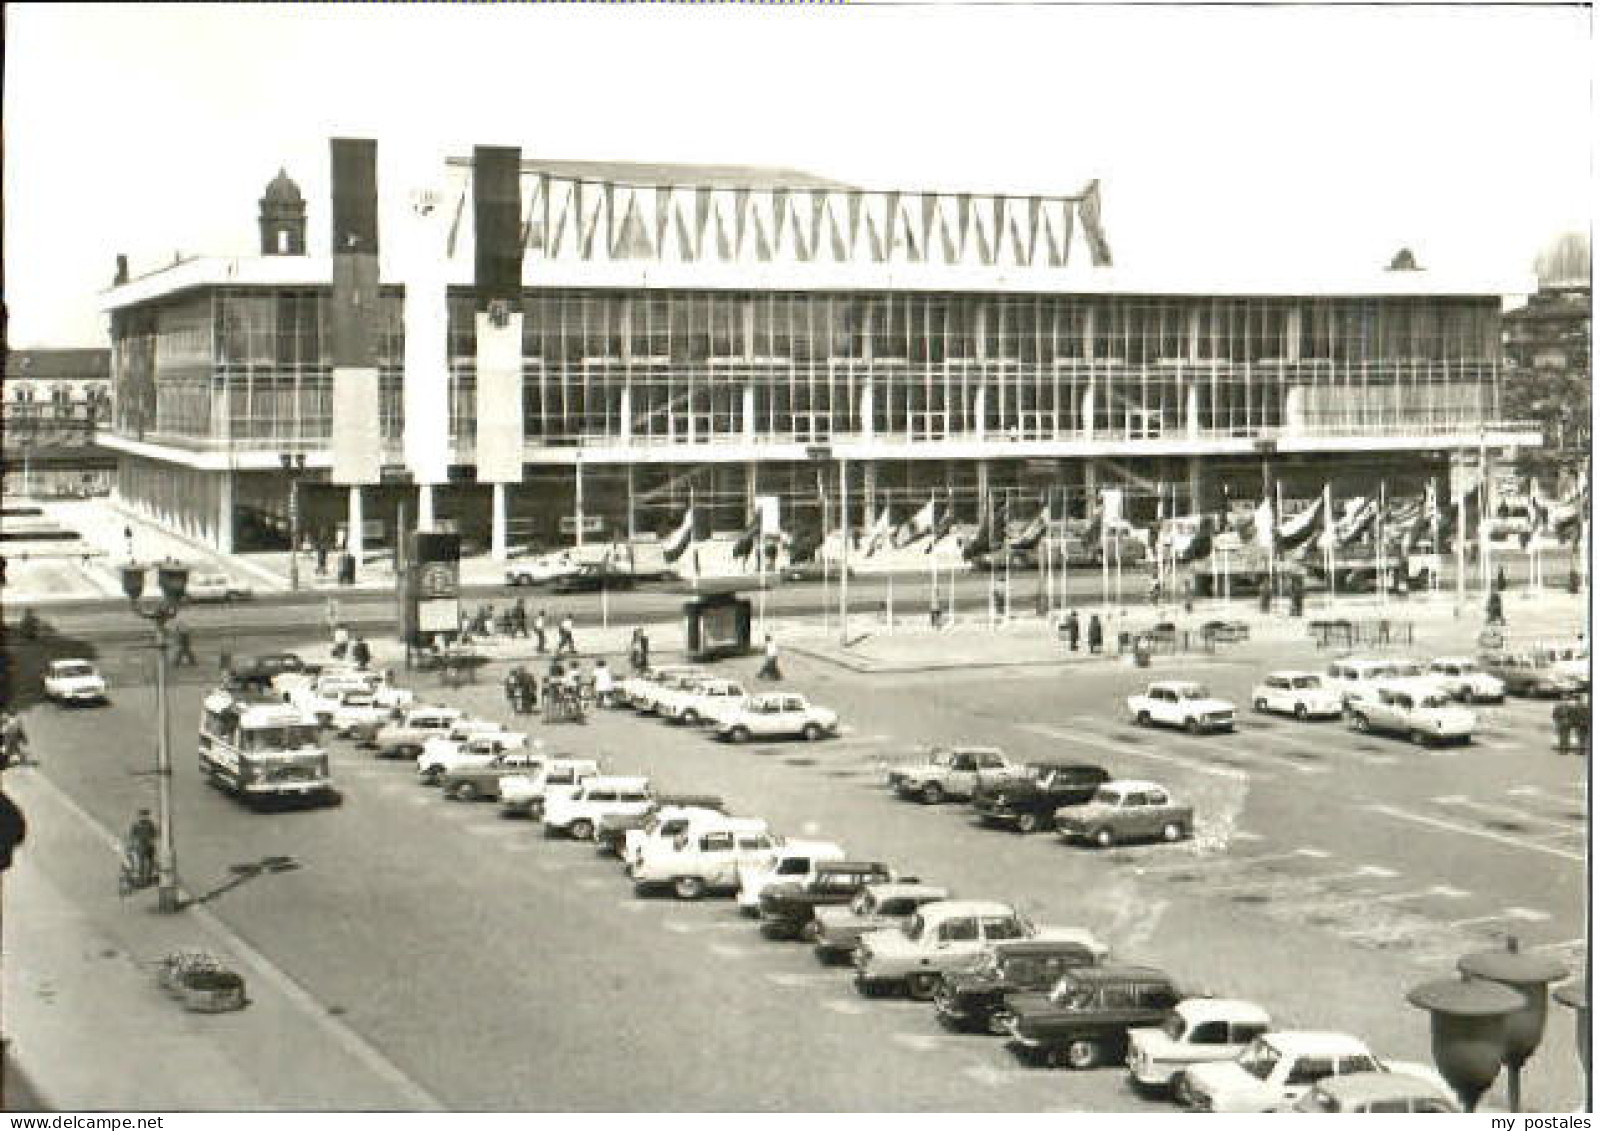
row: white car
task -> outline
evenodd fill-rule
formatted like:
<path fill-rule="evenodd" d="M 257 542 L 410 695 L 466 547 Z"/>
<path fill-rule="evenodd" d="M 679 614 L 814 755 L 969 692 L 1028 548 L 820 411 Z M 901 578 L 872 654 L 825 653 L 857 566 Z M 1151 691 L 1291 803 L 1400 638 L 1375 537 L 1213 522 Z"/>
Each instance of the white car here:
<path fill-rule="evenodd" d="M 635 776 L 622 777 L 594 776 L 584 780 L 574 792 L 547 796 L 542 813 L 542 821 L 546 835 L 566 834 L 577 840 L 591 840 L 602 817 L 610 814 L 639 815 L 648 810 L 654 800 L 648 778 Z"/>
<path fill-rule="evenodd" d="M 1007 904 L 989 901 L 951 900 L 926 903 L 900 927 L 864 934 L 854 952 L 856 988 L 866 996 L 886 988 L 903 987 L 908 995 L 919 1000 L 931 1000 L 943 975 L 969 968 L 979 963 L 991 944 L 1004 940 L 1035 938 L 1077 942 L 1089 949 L 1099 962 L 1110 949 L 1086 931 L 1068 928 L 1040 928 Z"/>
<path fill-rule="evenodd" d="M 651 681 L 636 698 L 636 705 L 641 712 L 647 714 L 657 714 L 665 717 L 670 704 L 676 697 L 697 687 L 705 676 L 702 671 L 692 670 L 663 676 Z"/>
<path fill-rule="evenodd" d="M 106 681 L 91 662 L 83 659 L 60 659 L 49 662 L 43 678 L 45 698 L 64 704 L 108 702 L 108 691 Z"/>
<path fill-rule="evenodd" d="M 448 774 L 457 770 L 487 765 L 500 756 L 525 751 L 529 742 L 524 733 L 495 730 L 468 735 L 458 740 L 429 740 L 422 754 L 416 758 L 417 775 L 425 784 L 436 785 Z"/>
<path fill-rule="evenodd" d="M 185 592 L 185 599 L 191 602 L 213 602 L 226 603 L 236 600 L 247 599 L 253 596 L 253 590 L 247 585 L 232 581 L 226 574 L 219 572 L 201 572 L 190 575 Z"/>
<path fill-rule="evenodd" d="M 1385 1071 L 1393 1071 L 1437 1081 L 1438 1074 L 1425 1066 L 1406 1064 L 1385 1065 L 1356 1037 L 1334 1032 L 1282 1031 L 1259 1035 L 1233 1060 L 1197 1065 L 1184 1070 L 1173 1082 L 1174 1095 L 1182 1105 L 1197 1111 L 1224 1113 L 1265 1113 L 1288 1110 L 1315 1085 L 1326 1078 Z"/>
<path fill-rule="evenodd" d="M 1392 658 L 1357 658 L 1353 657 L 1335 661 L 1329 664 L 1324 674 L 1325 686 L 1340 695 L 1342 702 L 1347 704 L 1352 696 L 1380 681 L 1398 677 L 1400 662 Z"/>
<path fill-rule="evenodd" d="M 619 681 L 616 686 L 616 697 L 619 704 L 642 710 L 663 683 L 685 675 L 701 674 L 701 669 L 683 665 L 664 665 L 637 675 L 630 676 Z"/>
<path fill-rule="evenodd" d="M 367 743 L 375 748 L 378 757 L 399 757 L 421 753 L 429 739 L 449 734 L 455 723 L 463 717 L 463 712 L 457 707 L 421 706 L 407 710 L 401 718 L 381 727 L 373 733 Z"/>
<path fill-rule="evenodd" d="M 537 816 L 551 794 L 575 791 L 583 781 L 600 773 L 600 765 L 596 759 L 556 757 L 550 759 L 530 775 L 518 775 L 502 778 L 499 783 L 502 811 L 509 816 Z"/>
<path fill-rule="evenodd" d="M 1198 1064 L 1236 1059 L 1246 1046 L 1271 1029 L 1271 1019 L 1265 1010 L 1251 1002 L 1216 998 L 1188 998 L 1176 1004 L 1160 1027 L 1129 1030 L 1126 1061 L 1132 1081 L 1145 1088 L 1168 1088 L 1183 1071 Z"/>
<path fill-rule="evenodd" d="M 717 724 L 716 731 L 719 737 L 738 743 L 757 738 L 798 737 L 812 742 L 838 733 L 839 721 L 837 714 L 829 709 L 809 704 L 803 696 L 790 693 L 771 693 L 748 697 L 739 707 L 729 710 Z"/>
<path fill-rule="evenodd" d="M 1427 667 L 1427 673 L 1448 695 L 1464 703 L 1499 702 L 1504 701 L 1506 690 L 1504 681 L 1482 669 L 1474 658 L 1467 657 L 1443 657 L 1431 661 Z"/>
<path fill-rule="evenodd" d="M 738 682 L 718 677 L 704 677 L 694 687 L 663 695 L 664 702 L 658 713 L 672 720 L 693 726 L 705 722 L 718 722 L 743 705 L 748 696 L 743 686 Z"/>
<path fill-rule="evenodd" d="M 759 914 L 761 894 L 773 884 L 804 881 L 815 873 L 816 865 L 823 862 L 844 860 L 846 854 L 841 846 L 831 842 L 787 839 L 770 860 L 742 865 L 737 870 L 736 906 L 743 914 L 754 917 Z"/>
<path fill-rule="evenodd" d="M 1252 689 L 1251 698 L 1254 709 L 1258 712 L 1273 712 L 1291 715 L 1302 721 L 1317 718 L 1339 718 L 1343 710 L 1343 701 L 1340 694 L 1326 686 L 1321 676 L 1314 672 L 1290 670 L 1272 672 Z"/>
<path fill-rule="evenodd" d="M 779 846 L 778 839 L 771 834 L 764 820 L 752 818 L 729 818 L 724 822 L 691 835 L 681 834 L 671 840 L 648 841 L 639 860 L 629 870 L 637 895 L 662 886 L 670 886 L 678 898 L 688 900 L 697 899 L 711 892 L 731 892 L 737 886 L 739 865 L 756 865 L 770 859 Z"/>
<path fill-rule="evenodd" d="M 1377 732 L 1406 737 L 1420 746 L 1451 741 L 1470 742 L 1475 731 L 1477 719 L 1474 712 L 1453 702 L 1433 679 L 1388 679 L 1377 683 L 1350 699 L 1347 704 L 1351 727 L 1360 733 Z"/>
<path fill-rule="evenodd" d="M 1201 684 L 1187 681 L 1158 681 L 1149 685 L 1144 693 L 1128 696 L 1126 703 L 1131 719 L 1140 726 L 1160 725 L 1181 728 L 1193 735 L 1207 731 L 1226 731 L 1234 729 L 1236 710 L 1232 703 L 1215 697 Z"/>
<path fill-rule="evenodd" d="M 619 854 L 625 869 L 629 869 L 641 859 L 647 848 L 653 842 L 671 841 L 681 835 L 693 836 L 705 828 L 713 827 L 732 819 L 723 811 L 704 807 L 667 805 L 649 815 L 641 827 L 625 830 Z"/>
<path fill-rule="evenodd" d="M 578 570 L 579 562 L 569 550 L 541 555 L 508 567 L 505 572 L 506 584 L 510 586 L 532 586 L 547 583 Z"/>

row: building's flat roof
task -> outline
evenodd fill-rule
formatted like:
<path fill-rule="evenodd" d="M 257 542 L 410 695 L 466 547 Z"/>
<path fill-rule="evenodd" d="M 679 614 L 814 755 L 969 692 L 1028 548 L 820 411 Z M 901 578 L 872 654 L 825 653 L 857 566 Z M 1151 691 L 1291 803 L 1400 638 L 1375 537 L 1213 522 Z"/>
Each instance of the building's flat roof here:
<path fill-rule="evenodd" d="M 110 373 L 110 350 L 106 348 L 38 348 L 8 350 L 4 360 L 4 380 L 9 381 L 41 380 L 60 381 L 108 380 Z"/>
<path fill-rule="evenodd" d="M 764 189 L 805 188 L 851 189 L 857 186 L 802 170 L 753 165 L 573 159 L 526 158 L 520 163 L 523 174 L 542 174 L 579 180 L 644 187 L 679 186 Z M 459 156 L 446 159 L 450 166 L 471 168 L 471 157 Z"/>

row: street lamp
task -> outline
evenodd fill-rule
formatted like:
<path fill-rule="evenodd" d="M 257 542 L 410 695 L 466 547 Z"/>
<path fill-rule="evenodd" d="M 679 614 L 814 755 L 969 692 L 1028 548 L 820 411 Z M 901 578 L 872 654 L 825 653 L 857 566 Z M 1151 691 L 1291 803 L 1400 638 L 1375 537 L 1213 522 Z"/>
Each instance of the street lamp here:
<path fill-rule="evenodd" d="M 1563 1005 L 1574 1010 L 1578 1053 L 1586 1078 L 1591 1072 L 1591 1049 L 1590 1004 L 1586 976 L 1557 988 L 1552 996 Z"/>
<path fill-rule="evenodd" d="M 298 485 L 307 461 L 304 453 L 280 453 L 280 463 L 289 479 L 290 489 L 288 507 L 290 549 L 289 564 L 289 575 L 291 591 L 298 591 L 300 587 L 299 579 L 298 550 L 300 542 Z"/>
<path fill-rule="evenodd" d="M 1506 1018 L 1523 1007 L 1523 997 L 1506 987 L 1489 981 L 1444 978 L 1411 989 L 1406 998 L 1414 1006 L 1428 1010 L 1431 1020 L 1433 1058 L 1442 1076 L 1459 1097 L 1466 1111 L 1474 1112 L 1481 1097 L 1499 1074 L 1507 1041 Z"/>
<path fill-rule="evenodd" d="M 179 909 L 171 788 L 171 759 L 167 668 L 169 660 L 169 623 L 175 617 L 186 594 L 189 570 L 184 564 L 169 560 L 156 567 L 159 595 L 151 605 L 142 604 L 146 567 L 131 564 L 121 569 L 123 592 L 128 597 L 133 613 L 154 623 L 157 655 L 157 766 L 159 837 L 157 850 L 158 910 L 172 913 Z"/>
<path fill-rule="evenodd" d="M 1505 1027 L 1506 1042 L 1503 1060 L 1508 1070 L 1508 1098 L 1510 1112 L 1519 1112 L 1521 1104 L 1521 1071 L 1540 1044 L 1546 1024 L 1549 984 L 1565 977 L 1568 971 L 1561 962 L 1551 957 L 1520 952 L 1517 937 L 1507 938 L 1505 949 L 1476 952 L 1458 960 L 1457 968 L 1466 977 L 1504 986 L 1516 992 L 1521 1000 L 1520 1007 L 1507 1016 Z"/>

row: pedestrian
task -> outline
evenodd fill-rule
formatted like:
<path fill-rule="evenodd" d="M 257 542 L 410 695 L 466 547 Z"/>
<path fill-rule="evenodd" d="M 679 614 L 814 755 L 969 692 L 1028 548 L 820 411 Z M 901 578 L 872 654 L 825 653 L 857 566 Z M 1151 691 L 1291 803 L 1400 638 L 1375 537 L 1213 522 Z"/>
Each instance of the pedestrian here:
<path fill-rule="evenodd" d="M 517 712 L 517 706 L 522 670 L 519 666 L 513 666 L 507 673 L 503 683 L 503 688 L 507 703 L 513 711 Z"/>
<path fill-rule="evenodd" d="M 371 658 L 371 650 L 364 637 L 357 635 L 351 645 L 351 656 L 359 670 L 366 670 Z"/>
<path fill-rule="evenodd" d="M 199 666 L 192 647 L 192 635 L 187 626 L 180 623 L 175 628 L 176 643 L 177 647 L 174 666 Z"/>
<path fill-rule="evenodd" d="M 764 651 L 765 658 L 762 666 L 758 672 L 757 678 L 769 681 L 780 681 L 782 677 L 778 662 L 778 648 L 773 637 L 770 633 L 766 635 Z"/>
<path fill-rule="evenodd" d="M 1486 604 L 1487 624 L 1504 626 L 1505 622 L 1503 607 L 1503 599 L 1499 591 L 1492 591 L 1489 596 Z"/>
<path fill-rule="evenodd" d="M 1159 605 L 1161 601 L 1161 585 L 1159 577 L 1153 577 L 1150 579 L 1148 592 L 1149 600 L 1152 605 Z"/>
<path fill-rule="evenodd" d="M 147 887 L 154 883 L 156 878 L 156 848 L 159 837 L 159 830 L 148 809 L 139 809 L 129 831 L 128 838 L 128 850 L 135 869 L 135 878 L 138 886 Z"/>
<path fill-rule="evenodd" d="M 523 598 L 518 597 L 511 612 L 511 624 L 512 634 L 524 638 L 529 638 L 529 630 L 526 606 Z"/>
<path fill-rule="evenodd" d="M 342 624 L 338 624 L 334 629 L 333 636 L 332 656 L 336 659 L 343 659 L 348 651 L 350 643 L 350 634 L 347 628 Z"/>
<path fill-rule="evenodd" d="M 1093 614 L 1090 618 L 1087 630 L 1087 643 L 1088 651 L 1092 654 L 1099 654 L 1103 646 L 1103 628 L 1098 614 Z"/>
<path fill-rule="evenodd" d="M 612 673 L 603 658 L 596 661 L 593 673 L 593 687 L 596 706 L 608 707 L 612 706 L 615 685 Z"/>
<path fill-rule="evenodd" d="M 1069 650 L 1074 653 L 1078 651 L 1080 640 L 1080 625 L 1078 616 L 1075 610 L 1069 610 L 1065 623 L 1065 632 Z"/>
<path fill-rule="evenodd" d="M 324 538 L 319 534 L 315 543 L 315 572 L 317 577 L 325 577 L 327 573 L 328 555 L 328 546 Z"/>
<path fill-rule="evenodd" d="M 1570 754 L 1571 736 L 1574 729 L 1574 704 L 1559 700 L 1552 708 L 1552 720 L 1556 734 L 1556 752 L 1560 755 Z"/>
<path fill-rule="evenodd" d="M 0 717 L 0 769 L 28 763 L 30 755 L 28 738 L 19 715 L 11 711 L 5 711 Z"/>
<path fill-rule="evenodd" d="M 1505 570 L 1503 565 L 1497 567 L 1494 586 L 1497 593 L 1503 593 L 1507 587 L 1507 580 Z"/>
<path fill-rule="evenodd" d="M 942 623 L 942 608 L 939 601 L 936 597 L 930 608 L 930 627 L 934 629 L 940 628 Z"/>
<path fill-rule="evenodd" d="M 546 612 L 541 608 L 537 613 L 534 620 L 533 631 L 536 642 L 536 649 L 538 654 L 543 654 L 547 651 Z"/>
<path fill-rule="evenodd" d="M 134 538 L 131 526 L 125 526 L 123 534 L 126 546 L 127 557 L 130 563 L 135 561 L 134 548 Z"/>
<path fill-rule="evenodd" d="M 563 615 L 558 628 L 558 643 L 556 651 L 556 655 L 569 654 L 575 657 L 578 653 L 573 632 L 573 620 L 570 613 Z"/>

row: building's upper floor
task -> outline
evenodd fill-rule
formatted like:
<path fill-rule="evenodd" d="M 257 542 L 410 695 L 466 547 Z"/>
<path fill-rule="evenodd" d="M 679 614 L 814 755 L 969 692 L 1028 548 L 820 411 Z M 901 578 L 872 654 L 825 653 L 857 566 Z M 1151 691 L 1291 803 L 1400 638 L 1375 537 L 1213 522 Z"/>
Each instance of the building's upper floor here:
<path fill-rule="evenodd" d="M 24 349 L 6 353 L 2 403 L 5 420 L 14 426 L 25 420 L 64 420 L 97 421 L 104 418 L 109 407 L 111 390 L 110 351 L 106 349 L 85 348 L 81 349 Z"/>

